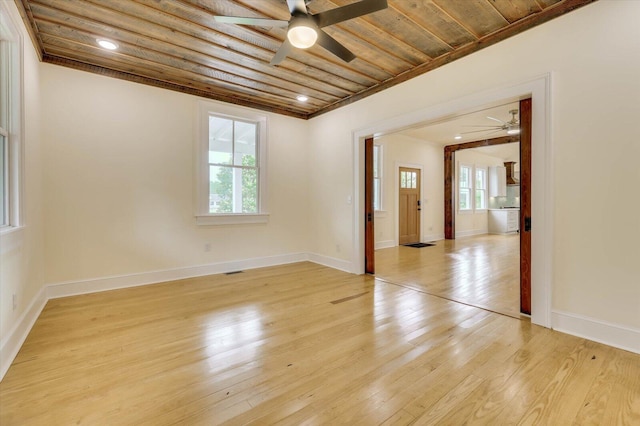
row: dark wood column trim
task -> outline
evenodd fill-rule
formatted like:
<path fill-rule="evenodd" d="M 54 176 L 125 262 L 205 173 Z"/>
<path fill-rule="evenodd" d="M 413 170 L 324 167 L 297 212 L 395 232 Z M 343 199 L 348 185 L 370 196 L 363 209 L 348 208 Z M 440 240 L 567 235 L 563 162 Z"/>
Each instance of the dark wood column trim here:
<path fill-rule="evenodd" d="M 365 191 L 364 196 L 365 206 L 364 210 L 365 238 L 365 273 L 371 274 L 375 274 L 375 244 L 374 221 L 373 188 L 374 184 L 373 161 L 374 139 L 371 137 L 365 139 Z"/>
<path fill-rule="evenodd" d="M 531 314 L 531 210 L 531 193 L 532 145 L 532 99 L 520 100 L 519 115 L 520 113 L 520 168 L 520 278 L 521 284 L 520 299 L 521 312 L 527 314 Z"/>
<path fill-rule="evenodd" d="M 444 201 L 445 205 L 445 239 L 455 239 L 455 230 L 454 211 L 455 206 L 453 205 L 455 197 L 453 195 L 454 158 L 454 151 L 445 149 L 448 147 L 445 147 L 444 158 L 444 191 L 445 197 Z"/>

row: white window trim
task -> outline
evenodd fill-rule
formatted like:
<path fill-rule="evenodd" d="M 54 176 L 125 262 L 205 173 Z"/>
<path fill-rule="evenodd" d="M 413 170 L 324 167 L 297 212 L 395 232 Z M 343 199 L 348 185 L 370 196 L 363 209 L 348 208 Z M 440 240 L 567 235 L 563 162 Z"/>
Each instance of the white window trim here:
<path fill-rule="evenodd" d="M 269 219 L 267 205 L 267 117 L 244 108 L 210 102 L 199 101 L 195 149 L 195 175 L 196 180 L 195 215 L 197 225 L 223 225 L 256 224 L 267 223 Z M 258 196 L 258 213 L 235 213 L 215 214 L 209 213 L 209 179 L 208 156 L 209 145 L 208 134 L 208 126 L 210 114 L 238 120 L 255 122 L 258 126 L 258 161 L 259 173 Z"/>
<path fill-rule="evenodd" d="M 23 148 L 22 138 L 24 134 L 24 101 L 23 48 L 23 37 L 19 27 L 19 17 L 15 16 L 5 2 L 0 2 L 0 19 L 2 19 L 2 27 L 10 34 L 4 34 L 10 39 L 11 49 L 11 67 L 8 72 L 11 88 L 2 88 L 3 91 L 9 89 L 9 96 L 7 108 L 8 114 L 7 127 L 3 133 L 8 140 L 8 172 L 6 177 L 8 181 L 8 193 L 6 201 L 8 205 L 8 217 L 7 224 L 0 225 L 0 235 L 12 232 L 24 226 L 24 222 L 22 205 L 23 199 L 22 193 L 23 171 Z"/>

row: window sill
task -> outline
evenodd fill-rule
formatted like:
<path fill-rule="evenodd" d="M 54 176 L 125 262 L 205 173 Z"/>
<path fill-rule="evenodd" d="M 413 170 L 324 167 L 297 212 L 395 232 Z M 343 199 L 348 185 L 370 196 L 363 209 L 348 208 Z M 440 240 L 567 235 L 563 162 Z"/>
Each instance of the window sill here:
<path fill-rule="evenodd" d="M 259 214 L 220 214 L 198 215 L 196 217 L 196 224 L 204 226 L 211 225 L 225 225 L 248 224 L 259 224 L 268 223 L 269 217 L 269 213 L 261 213 Z"/>
<path fill-rule="evenodd" d="M 4 255 L 10 252 L 14 251 L 18 249 L 22 246 L 23 239 L 22 235 L 23 235 L 24 226 L 5 226 L 0 229 L 0 234 L 2 237 L 0 240 L 0 255 Z"/>
<path fill-rule="evenodd" d="M 0 235 L 10 234 L 16 232 L 23 231 L 21 230 L 25 227 L 23 226 L 3 225 L 5 226 L 0 226 Z"/>

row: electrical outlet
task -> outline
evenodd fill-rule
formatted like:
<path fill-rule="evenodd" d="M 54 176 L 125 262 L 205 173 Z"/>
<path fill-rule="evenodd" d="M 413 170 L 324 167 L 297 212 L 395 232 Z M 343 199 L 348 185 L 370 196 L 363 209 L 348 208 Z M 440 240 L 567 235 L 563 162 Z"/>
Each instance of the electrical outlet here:
<path fill-rule="evenodd" d="M 17 309 L 17 304 L 18 306 L 17 299 L 17 294 L 14 293 L 12 296 L 12 309 L 15 310 Z"/>
<path fill-rule="evenodd" d="M 206 252 L 210 252 L 211 250 L 211 243 L 205 243 L 204 246 L 204 251 Z"/>
<path fill-rule="evenodd" d="M 336 244 L 336 252 L 339 253 L 341 252 L 341 248 L 340 244 Z"/>

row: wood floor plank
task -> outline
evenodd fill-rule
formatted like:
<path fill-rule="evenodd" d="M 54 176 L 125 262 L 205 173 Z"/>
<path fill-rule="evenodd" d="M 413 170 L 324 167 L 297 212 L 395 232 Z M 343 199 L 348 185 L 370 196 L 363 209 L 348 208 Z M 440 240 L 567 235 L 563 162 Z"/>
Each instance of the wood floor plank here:
<path fill-rule="evenodd" d="M 519 236 L 515 235 L 483 235 L 453 240 L 443 240 L 430 247 L 418 248 L 400 246 L 376 250 L 376 276 L 394 283 L 399 283 L 427 293 L 512 316 L 516 318 L 520 317 L 519 262 Z"/>
<path fill-rule="evenodd" d="M 253 270 L 231 275 L 218 275 L 52 300 L 48 303 L 0 385 L 0 425 L 116 424 L 120 425 L 309 424 L 399 425 L 444 423 L 453 424 L 510 424 L 542 422 L 548 424 L 632 424 L 640 422 L 640 356 L 532 325 L 528 320 L 514 318 L 428 294 L 421 288 L 415 289 L 367 276 L 357 276 L 306 262 Z M 448 254 L 432 272 L 444 281 L 458 272 L 447 271 Z M 459 275 L 485 282 L 486 269 Z M 482 252 L 479 246 L 468 250 Z"/>

